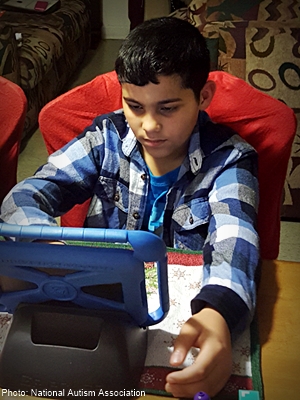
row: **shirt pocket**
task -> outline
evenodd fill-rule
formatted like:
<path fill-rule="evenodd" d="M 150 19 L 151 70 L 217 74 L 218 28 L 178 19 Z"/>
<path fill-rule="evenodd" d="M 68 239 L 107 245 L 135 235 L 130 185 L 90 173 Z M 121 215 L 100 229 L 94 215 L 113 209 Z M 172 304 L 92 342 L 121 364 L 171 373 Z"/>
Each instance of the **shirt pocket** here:
<path fill-rule="evenodd" d="M 128 187 L 119 181 L 115 179 L 104 177 L 100 177 L 98 180 L 98 186 L 97 184 L 96 194 L 99 200 L 105 205 L 105 209 L 108 209 L 112 207 L 116 207 L 124 213 L 128 213 L 129 201 L 129 191 Z"/>
<path fill-rule="evenodd" d="M 201 225 L 208 223 L 210 211 L 208 199 L 196 198 L 187 203 L 181 205 L 174 211 L 172 219 L 175 224 L 175 229 L 177 232 L 182 231 L 189 231 L 194 229 Z"/>
<path fill-rule="evenodd" d="M 174 211 L 172 219 L 174 231 L 174 248 L 187 249 L 194 251 L 199 251 L 203 249 L 203 245 L 207 236 L 210 211 L 208 199 L 196 198 L 185 204 L 181 205 Z"/>

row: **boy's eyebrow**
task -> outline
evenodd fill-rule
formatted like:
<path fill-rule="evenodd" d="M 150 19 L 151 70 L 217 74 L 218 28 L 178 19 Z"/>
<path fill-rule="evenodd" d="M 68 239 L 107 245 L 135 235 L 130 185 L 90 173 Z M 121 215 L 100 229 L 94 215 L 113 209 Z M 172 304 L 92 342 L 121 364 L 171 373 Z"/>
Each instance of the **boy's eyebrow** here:
<path fill-rule="evenodd" d="M 175 102 L 182 101 L 182 99 L 180 98 L 169 98 L 171 99 L 166 99 L 158 102 L 158 104 L 161 104 L 159 105 Z M 138 101 L 134 99 L 129 97 L 123 96 L 123 99 L 127 101 L 134 102 L 140 104 L 142 104 L 138 102 Z"/>
<path fill-rule="evenodd" d="M 160 104 L 165 104 L 175 102 L 182 101 L 182 99 L 180 98 L 169 98 L 171 99 L 166 99 L 159 102 L 157 103 Z"/>

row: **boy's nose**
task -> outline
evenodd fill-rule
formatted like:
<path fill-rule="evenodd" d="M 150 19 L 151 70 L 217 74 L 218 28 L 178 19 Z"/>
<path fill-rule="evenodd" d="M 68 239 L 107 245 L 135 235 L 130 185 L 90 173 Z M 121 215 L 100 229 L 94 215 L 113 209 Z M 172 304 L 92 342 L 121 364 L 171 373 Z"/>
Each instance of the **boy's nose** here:
<path fill-rule="evenodd" d="M 157 132 L 160 130 L 161 126 L 157 120 L 157 119 L 150 115 L 145 115 L 142 122 L 142 127 L 145 132 L 149 133 L 153 132 Z"/>

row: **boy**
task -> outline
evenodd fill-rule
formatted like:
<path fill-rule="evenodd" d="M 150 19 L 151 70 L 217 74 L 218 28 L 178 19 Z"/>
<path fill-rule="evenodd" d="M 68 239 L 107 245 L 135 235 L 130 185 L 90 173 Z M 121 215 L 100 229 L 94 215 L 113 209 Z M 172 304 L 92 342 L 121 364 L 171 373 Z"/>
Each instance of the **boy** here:
<path fill-rule="evenodd" d="M 50 157 L 48 163 L 40 168 L 36 175 L 17 185 L 3 203 L 1 219 L 9 223 L 56 225 L 55 218 L 88 198 L 92 198 L 85 226 L 94 227 L 149 230 L 161 236 L 168 246 L 193 250 L 203 250 L 204 262 L 203 288 L 191 304 L 193 315 L 184 325 L 176 341 L 170 362 L 173 367 L 181 365 L 190 346 L 202 348 L 193 366 L 169 373 L 165 388 L 176 397 L 191 397 L 200 390 L 213 396 L 223 388 L 231 373 L 231 340 L 244 329 L 252 316 L 255 303 L 255 271 L 259 260 L 258 237 L 255 228 L 256 221 L 258 184 L 256 175 L 257 159 L 255 151 L 228 128 L 212 123 L 205 112 L 215 93 L 215 84 L 208 80 L 209 56 L 204 39 L 197 29 L 185 21 L 166 17 L 144 22 L 131 32 L 121 47 L 115 66 L 122 89 L 123 109 L 107 115 L 97 117 L 84 133 Z"/>

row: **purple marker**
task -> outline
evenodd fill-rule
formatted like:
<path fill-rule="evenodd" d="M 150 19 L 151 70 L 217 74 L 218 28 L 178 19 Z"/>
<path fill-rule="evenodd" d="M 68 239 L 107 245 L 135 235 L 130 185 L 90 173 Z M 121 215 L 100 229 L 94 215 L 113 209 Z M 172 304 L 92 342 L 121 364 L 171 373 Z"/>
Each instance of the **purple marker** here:
<path fill-rule="evenodd" d="M 210 398 L 206 393 L 202 392 L 198 392 L 194 397 L 194 400 L 210 400 Z"/>

